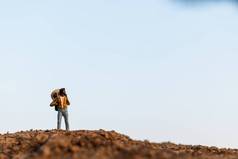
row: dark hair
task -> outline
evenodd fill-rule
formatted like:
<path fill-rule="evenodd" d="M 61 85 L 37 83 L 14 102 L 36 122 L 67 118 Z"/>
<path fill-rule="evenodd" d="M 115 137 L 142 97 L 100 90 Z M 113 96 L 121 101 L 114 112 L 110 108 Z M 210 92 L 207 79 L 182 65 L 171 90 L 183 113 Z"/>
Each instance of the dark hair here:
<path fill-rule="evenodd" d="M 59 95 L 62 96 L 67 96 L 65 89 L 66 88 L 61 88 L 59 91 Z"/>

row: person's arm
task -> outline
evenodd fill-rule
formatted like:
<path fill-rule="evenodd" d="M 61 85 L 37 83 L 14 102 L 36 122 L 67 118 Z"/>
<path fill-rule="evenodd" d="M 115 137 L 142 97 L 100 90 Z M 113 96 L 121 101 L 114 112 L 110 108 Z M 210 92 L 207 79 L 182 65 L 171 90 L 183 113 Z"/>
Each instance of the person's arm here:
<path fill-rule="evenodd" d="M 67 96 L 66 97 L 66 101 L 67 105 L 70 105 L 70 103 Z"/>

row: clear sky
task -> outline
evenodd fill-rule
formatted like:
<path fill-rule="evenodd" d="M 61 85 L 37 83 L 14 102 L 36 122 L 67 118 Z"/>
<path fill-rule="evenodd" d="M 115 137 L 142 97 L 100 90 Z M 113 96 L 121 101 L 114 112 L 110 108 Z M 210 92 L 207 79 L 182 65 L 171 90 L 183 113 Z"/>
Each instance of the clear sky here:
<path fill-rule="evenodd" d="M 232 3 L 187 4 L 182 1 L 156 0 L 122 0 L 118 1 L 100 0 L 81 1 L 77 0 L 55 0 L 25 1 L 10 0 L 0 2 L 0 52 L 1 68 L 0 88 L 1 102 L 0 129 L 1 133 L 33 129 L 51 129 L 56 127 L 56 112 L 49 107 L 51 90 L 55 88 L 66 87 L 72 105 L 69 109 L 69 118 L 72 129 L 99 129 L 114 130 L 128 135 L 134 139 L 146 139 L 157 142 L 171 141 L 175 143 L 213 145 L 221 147 L 238 147 L 238 46 L 238 7 Z"/>

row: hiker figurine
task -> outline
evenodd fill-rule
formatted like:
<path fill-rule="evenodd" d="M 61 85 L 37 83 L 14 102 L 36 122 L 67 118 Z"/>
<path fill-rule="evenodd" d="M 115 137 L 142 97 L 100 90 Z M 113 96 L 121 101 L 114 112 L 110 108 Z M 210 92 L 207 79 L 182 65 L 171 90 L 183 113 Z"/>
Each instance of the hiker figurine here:
<path fill-rule="evenodd" d="M 69 130 L 68 112 L 67 108 L 70 103 L 67 96 L 65 89 L 66 88 L 60 88 L 62 89 L 57 89 L 52 92 L 51 95 L 52 100 L 53 100 L 50 105 L 52 107 L 54 106 L 56 111 L 58 111 L 57 120 L 57 129 L 61 129 L 61 122 L 62 116 L 64 117 L 66 130 Z"/>

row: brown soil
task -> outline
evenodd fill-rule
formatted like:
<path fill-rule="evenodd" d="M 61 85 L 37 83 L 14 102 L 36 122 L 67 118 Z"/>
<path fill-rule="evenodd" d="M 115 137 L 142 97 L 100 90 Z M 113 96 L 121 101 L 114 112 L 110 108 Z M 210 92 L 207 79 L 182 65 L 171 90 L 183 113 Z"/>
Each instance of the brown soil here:
<path fill-rule="evenodd" d="M 238 149 L 219 149 L 215 147 L 198 146 L 178 145 L 170 143 L 163 143 L 159 144 L 146 141 L 136 141 L 131 139 L 127 136 L 111 131 L 97 130 L 99 131 L 88 131 L 84 130 L 78 131 L 69 131 L 71 132 L 55 130 L 48 131 L 36 131 L 16 132 L 18 133 L 0 135 L 0 159 L 26 159 L 59 159 L 97 159 L 238 159 Z"/>

